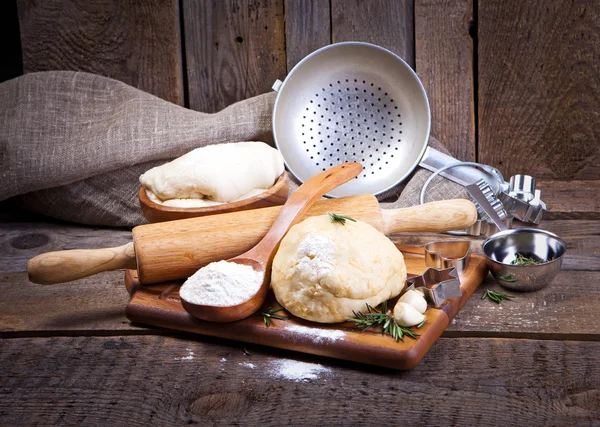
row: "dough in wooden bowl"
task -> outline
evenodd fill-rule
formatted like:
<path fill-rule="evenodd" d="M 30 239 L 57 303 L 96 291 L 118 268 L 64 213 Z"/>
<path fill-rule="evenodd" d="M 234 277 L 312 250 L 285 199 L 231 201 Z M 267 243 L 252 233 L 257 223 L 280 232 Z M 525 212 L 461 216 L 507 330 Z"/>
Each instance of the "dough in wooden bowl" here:
<path fill-rule="evenodd" d="M 284 164 L 282 156 L 277 150 L 262 142 L 243 142 L 211 145 L 196 149 L 166 164 L 150 169 L 139 178 L 148 196 L 153 202 L 175 207 L 206 207 L 250 198 L 270 188 L 284 171 Z"/>
<path fill-rule="evenodd" d="M 324 323 L 342 322 L 354 316 L 353 311 L 365 311 L 365 302 L 374 307 L 382 302 L 399 295 L 404 287 L 406 278 L 406 268 L 402 254 L 388 238 L 370 225 L 360 221 L 354 222 L 346 220 L 344 225 L 332 221 L 328 215 L 322 215 L 309 218 L 291 228 L 282 241 L 273 262 L 271 284 L 278 302 L 291 313 L 307 320 Z"/>

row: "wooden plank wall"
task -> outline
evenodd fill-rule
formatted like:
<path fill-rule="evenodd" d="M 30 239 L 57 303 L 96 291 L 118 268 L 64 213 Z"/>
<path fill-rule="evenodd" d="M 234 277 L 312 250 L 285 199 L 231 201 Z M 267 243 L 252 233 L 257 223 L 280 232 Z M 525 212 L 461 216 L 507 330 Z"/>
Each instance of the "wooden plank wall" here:
<path fill-rule="evenodd" d="M 119 79 L 168 100 L 200 111 L 213 112 L 239 100 L 269 91 L 274 79 L 283 79 L 292 67 L 307 54 L 332 42 L 355 40 L 377 43 L 399 54 L 417 71 L 428 93 L 432 112 L 432 135 L 446 144 L 453 155 L 464 160 L 477 160 L 499 167 L 507 176 L 526 172 L 544 180 L 541 185 L 550 192 L 564 180 L 578 180 L 578 186 L 592 193 L 600 184 L 600 145 L 597 140 L 600 127 L 600 60 L 600 1 L 530 0 L 518 3 L 501 0 L 224 0 L 72 1 L 62 0 L 17 0 L 25 72 L 54 69 L 86 70 Z"/>

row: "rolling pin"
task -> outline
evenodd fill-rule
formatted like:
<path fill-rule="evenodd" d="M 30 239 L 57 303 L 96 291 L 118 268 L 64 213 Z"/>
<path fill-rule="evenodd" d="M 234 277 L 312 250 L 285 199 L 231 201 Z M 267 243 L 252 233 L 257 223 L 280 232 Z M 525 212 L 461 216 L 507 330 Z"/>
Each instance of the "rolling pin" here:
<path fill-rule="evenodd" d="M 283 207 L 272 207 L 136 226 L 132 231 L 133 242 L 115 248 L 95 249 L 79 249 L 44 253 L 33 258 L 28 263 L 29 278 L 33 283 L 46 284 L 61 283 L 89 276 L 100 272 L 121 269 L 137 269 L 140 283 L 147 284 L 189 277 L 200 268 L 211 262 L 235 257 L 255 246 L 268 231 Z M 467 228 L 477 220 L 477 212 L 474 204 L 466 199 L 458 199 L 432 202 L 413 207 L 397 209 L 381 209 L 376 198 L 372 194 L 319 201 L 305 214 L 297 220 L 330 212 L 341 214 L 366 222 L 387 235 L 403 232 L 440 232 Z"/>

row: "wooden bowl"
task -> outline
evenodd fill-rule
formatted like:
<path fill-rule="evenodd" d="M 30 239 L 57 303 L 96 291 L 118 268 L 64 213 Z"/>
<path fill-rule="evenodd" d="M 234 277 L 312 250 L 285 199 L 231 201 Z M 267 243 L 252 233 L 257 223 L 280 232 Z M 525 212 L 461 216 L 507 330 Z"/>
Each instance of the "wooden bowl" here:
<path fill-rule="evenodd" d="M 217 214 L 246 210 L 275 206 L 284 204 L 288 198 L 289 184 L 289 178 L 288 173 L 284 171 L 279 177 L 272 187 L 264 192 L 250 198 L 225 204 L 206 207 L 193 207 L 187 208 L 166 206 L 161 204 L 156 203 L 149 199 L 144 188 L 141 188 L 138 195 L 144 217 L 151 223 L 161 222 Z"/>

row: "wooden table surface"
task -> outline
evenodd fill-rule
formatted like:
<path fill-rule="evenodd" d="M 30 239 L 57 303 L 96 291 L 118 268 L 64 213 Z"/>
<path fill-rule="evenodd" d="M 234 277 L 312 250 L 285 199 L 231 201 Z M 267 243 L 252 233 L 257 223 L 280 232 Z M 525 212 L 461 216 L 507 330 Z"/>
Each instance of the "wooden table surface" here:
<path fill-rule="evenodd" d="M 521 172 L 536 176 L 550 212 L 541 226 L 560 235 L 569 243 L 563 270 L 549 287 L 498 306 L 480 298 L 485 289 L 501 289 L 488 278 L 415 370 L 400 372 L 251 345 L 129 324 L 123 312 L 129 296 L 122 285 L 123 272 L 109 272 L 68 284 L 45 287 L 29 283 L 26 272 L 27 259 L 49 250 L 116 246 L 130 241 L 130 230 L 76 226 L 12 212 L 0 205 L 0 425 L 35 424 L 179 425 L 188 423 L 231 425 L 348 425 L 367 424 L 446 425 L 600 425 L 600 149 L 597 141 L 600 34 L 600 1 L 530 0 L 521 3 L 498 0 L 222 0 L 149 0 L 142 2 L 44 0 L 16 0 L 23 72 L 65 69 L 106 75 L 196 111 L 214 112 L 234 102 L 269 91 L 274 79 L 281 79 L 308 53 L 330 43 L 355 40 L 378 44 L 394 51 L 416 70 L 428 94 L 432 112 L 432 134 L 460 160 L 478 160 L 500 168 L 506 177 Z M 413 235 L 393 237 L 398 242 L 422 244 L 441 236 Z"/>
<path fill-rule="evenodd" d="M 600 425 L 600 238 L 600 210 L 579 209 L 572 192 L 541 183 L 552 212 L 541 226 L 565 238 L 568 249 L 562 271 L 550 286 L 538 292 L 518 294 L 516 300 L 498 305 L 479 299 L 485 289 L 502 290 L 489 276 L 416 369 L 401 372 L 241 343 L 130 324 L 123 311 L 129 297 L 122 283 L 123 271 L 111 272 L 66 284 L 45 287 L 28 282 L 25 262 L 31 257 L 50 250 L 121 245 L 130 239 L 130 230 L 83 227 L 5 211 L 0 218 L 0 332 L 0 424 L 94 424 L 167 425 L 189 423 L 238 425 L 348 425 L 378 423 L 418 425 Z M 413 234 L 393 237 L 397 242 L 420 243 L 449 236 Z M 591 183 L 579 191 L 599 197 L 598 189 Z"/>

